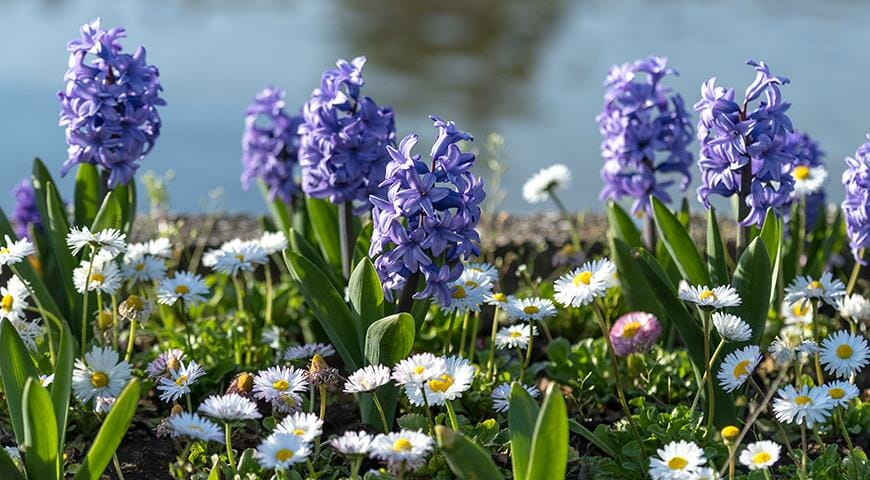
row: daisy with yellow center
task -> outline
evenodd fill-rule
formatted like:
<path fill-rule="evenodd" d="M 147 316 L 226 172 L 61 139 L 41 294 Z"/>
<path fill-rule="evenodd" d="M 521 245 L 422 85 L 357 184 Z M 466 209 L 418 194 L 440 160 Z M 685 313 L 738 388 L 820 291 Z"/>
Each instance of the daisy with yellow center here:
<path fill-rule="evenodd" d="M 185 365 L 183 363 L 178 369 L 169 369 L 169 377 L 161 377 L 158 382 L 157 390 L 161 392 L 160 399 L 168 403 L 175 402 L 183 396 L 190 394 L 190 387 L 200 378 L 205 375 L 205 371 L 194 361 L 191 361 Z"/>
<path fill-rule="evenodd" d="M 861 334 L 853 334 L 846 330 L 841 330 L 830 335 L 821 342 L 819 359 L 826 371 L 844 379 L 860 372 L 870 361 L 870 351 L 867 340 Z"/>
<path fill-rule="evenodd" d="M 606 258 L 589 262 L 557 279 L 554 285 L 554 300 L 561 305 L 566 306 L 579 307 L 591 303 L 594 299 L 604 296 L 609 288 L 616 285 L 616 266 Z"/>
<path fill-rule="evenodd" d="M 792 174 L 794 181 L 794 191 L 797 196 L 806 196 L 817 192 L 821 190 L 827 177 L 827 171 L 824 166 L 819 165 L 814 167 L 803 165 L 799 165 L 794 167 Z"/>
<path fill-rule="evenodd" d="M 706 463 L 706 459 L 703 451 L 698 445 L 693 442 L 683 441 L 675 441 L 668 444 L 658 450 L 657 455 L 650 459 L 650 467 L 649 471 L 650 477 L 654 480 L 669 480 L 677 478 L 691 478 L 691 474 Z"/>
<path fill-rule="evenodd" d="M 275 432 L 293 434 L 306 442 L 310 442 L 314 440 L 322 434 L 323 422 L 316 414 L 297 412 L 285 417 L 282 421 L 276 428 Z"/>
<path fill-rule="evenodd" d="M 210 293 L 206 285 L 204 280 L 200 275 L 188 272 L 179 271 L 171 278 L 165 278 L 160 281 L 157 291 L 158 303 L 166 305 L 173 306 L 176 302 L 181 301 L 185 307 L 189 308 L 197 305 L 205 301 L 205 296 Z"/>
<path fill-rule="evenodd" d="M 748 445 L 740 454 L 740 462 L 751 470 L 767 469 L 774 465 L 780 458 L 781 448 L 777 443 L 765 440 L 762 440 Z"/>
<path fill-rule="evenodd" d="M 301 404 L 302 399 L 300 394 L 308 391 L 309 385 L 305 371 L 293 367 L 281 366 L 275 366 L 259 372 L 253 378 L 252 393 L 255 398 L 272 403 L 273 407 L 283 412 L 287 412 L 290 406 Z"/>
<path fill-rule="evenodd" d="M 124 361 L 119 361 L 119 354 L 110 348 L 95 347 L 85 354 L 84 360 L 80 359 L 76 360 L 72 378 L 72 386 L 76 397 L 80 402 L 85 403 L 96 397 L 117 397 L 132 375 L 130 365 Z"/>
<path fill-rule="evenodd" d="M 845 285 L 839 280 L 834 278 L 830 272 L 824 272 L 819 278 L 815 279 L 811 277 L 803 276 L 795 278 L 785 291 L 785 300 L 790 306 L 800 302 L 802 306 L 807 303 L 818 302 L 823 302 L 836 307 L 838 302 L 845 294 Z"/>
<path fill-rule="evenodd" d="M 724 285 L 711 288 L 705 285 L 703 286 L 687 286 L 679 291 L 679 298 L 684 301 L 692 303 L 705 310 L 716 310 L 738 306 L 741 304 L 741 300 L 735 289 L 729 285 Z"/>
<path fill-rule="evenodd" d="M 267 437 L 257 448 L 256 458 L 261 467 L 278 471 L 289 470 L 294 464 L 306 462 L 311 453 L 311 448 L 308 443 L 302 440 L 299 436 L 291 434 L 276 432 Z"/>
<path fill-rule="evenodd" d="M 538 297 L 531 297 L 533 298 L 517 299 L 511 300 L 504 308 L 509 319 L 517 321 L 526 321 L 530 322 L 537 321 L 542 321 L 556 315 L 556 308 L 551 300 Z"/>
<path fill-rule="evenodd" d="M 743 385 L 748 379 L 761 359 L 760 348 L 754 344 L 733 352 L 726 356 L 720 365 L 719 371 L 717 376 L 722 389 L 730 393 Z"/>
<path fill-rule="evenodd" d="M 855 384 L 845 381 L 832 381 L 822 387 L 826 389 L 829 398 L 835 406 L 846 408 L 851 400 L 856 399 L 859 395 L 859 390 Z"/>
<path fill-rule="evenodd" d="M 777 391 L 777 397 L 773 403 L 773 409 L 777 420 L 783 423 L 791 423 L 798 424 L 805 423 L 807 428 L 812 428 L 817 423 L 823 422 L 831 413 L 834 405 L 832 400 L 828 396 L 827 389 L 823 387 L 809 387 L 805 384 L 798 390 L 791 384 Z"/>
<path fill-rule="evenodd" d="M 423 464 L 426 457 L 432 450 L 434 445 L 431 438 L 421 432 L 412 430 L 402 430 L 398 432 L 378 435 L 370 443 L 370 453 L 372 457 L 387 463 L 388 468 L 394 473 L 414 470 Z"/>

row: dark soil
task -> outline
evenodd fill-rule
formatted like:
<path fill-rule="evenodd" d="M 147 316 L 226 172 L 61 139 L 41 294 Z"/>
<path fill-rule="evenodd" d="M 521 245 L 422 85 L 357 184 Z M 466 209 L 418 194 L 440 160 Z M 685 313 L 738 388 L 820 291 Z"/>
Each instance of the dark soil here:
<path fill-rule="evenodd" d="M 171 440 L 157 438 L 153 432 L 138 425 L 129 431 L 122 441 L 117 453 L 125 480 L 158 480 L 171 479 L 168 466 L 175 461 L 177 453 Z M 110 465 L 105 472 L 108 478 L 116 479 L 114 468 Z"/>

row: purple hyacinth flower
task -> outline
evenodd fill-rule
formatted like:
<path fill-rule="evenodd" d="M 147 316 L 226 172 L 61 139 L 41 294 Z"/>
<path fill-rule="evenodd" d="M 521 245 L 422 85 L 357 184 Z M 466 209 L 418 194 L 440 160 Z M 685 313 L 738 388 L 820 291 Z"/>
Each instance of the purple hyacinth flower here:
<path fill-rule="evenodd" d="M 855 156 L 846 158 L 847 168 L 843 174 L 842 179 L 845 189 L 845 198 L 842 204 L 851 249 L 855 258 L 863 264 L 867 262 L 860 256 L 861 250 L 870 247 L 870 142 L 867 142 L 857 149 Z"/>
<path fill-rule="evenodd" d="M 654 315 L 644 312 L 630 312 L 619 317 L 614 323 L 609 333 L 610 338 L 615 354 L 623 357 L 635 353 L 646 352 L 655 344 L 661 333 L 661 324 Z"/>
<path fill-rule="evenodd" d="M 440 131 L 426 163 L 412 151 L 417 142 L 417 135 L 411 134 L 402 139 L 397 148 L 393 146 L 386 147 L 390 160 L 385 169 L 385 180 L 378 186 L 382 189 L 380 195 L 371 195 L 373 230 L 370 252 L 388 298 L 392 299 L 394 292 L 403 288 L 409 279 L 416 275 L 422 275 L 426 282 L 425 288 L 415 294 L 415 298 L 437 297 L 442 304 L 450 303 L 450 286 L 462 273 L 462 260 L 479 255 L 479 235 L 476 230 L 481 215 L 480 206 L 485 197 L 483 181 L 471 172 L 475 159 L 473 154 L 461 151 L 457 142 L 472 140 L 470 135 L 457 129 L 455 125 L 432 116 L 433 124 Z"/>
<path fill-rule="evenodd" d="M 29 238 L 29 228 L 42 229 L 42 224 L 41 219 L 37 208 L 34 189 L 29 179 L 24 179 L 12 189 L 11 194 L 15 201 L 15 205 L 10 220 L 15 229 L 16 236 L 19 238 Z"/>
<path fill-rule="evenodd" d="M 676 71 L 666 66 L 666 58 L 650 57 L 636 62 L 612 67 L 607 76 L 604 108 L 596 118 L 602 138 L 601 150 L 605 163 L 601 170 L 604 186 L 600 194 L 602 200 L 628 198 L 635 199 L 631 209 L 633 214 L 651 213 L 649 199 L 652 195 L 666 202 L 671 200 L 665 188 L 674 182 L 661 179 L 668 174 L 674 174 L 680 178 L 680 188 L 685 190 L 690 182 L 690 168 L 692 157 L 687 148 L 692 139 L 693 127 L 681 97 L 659 83 L 665 75 L 676 75 Z M 724 94 L 711 87 L 708 97 L 711 103 Z"/>
<path fill-rule="evenodd" d="M 129 183 L 139 166 L 139 162 L 150 152 L 160 134 L 161 121 L 157 108 L 166 104 L 160 96 L 159 70 L 146 62 L 146 50 L 140 46 L 131 54 L 123 53 L 120 41 L 126 35 L 123 28 L 102 29 L 98 18 L 80 28 L 80 38 L 68 42 L 67 49 L 70 53 L 68 69 L 64 77 L 65 88 L 57 94 L 61 105 L 59 125 L 65 127 L 68 146 L 68 157 L 60 170 L 63 176 L 75 165 L 84 163 L 96 165 L 108 172 L 108 187 L 112 188 Z"/>

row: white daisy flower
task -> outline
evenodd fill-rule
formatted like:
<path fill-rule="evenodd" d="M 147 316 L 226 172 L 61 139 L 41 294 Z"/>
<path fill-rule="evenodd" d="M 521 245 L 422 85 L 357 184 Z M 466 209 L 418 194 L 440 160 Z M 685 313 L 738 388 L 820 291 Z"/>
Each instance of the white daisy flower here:
<path fill-rule="evenodd" d="M 292 465 L 306 461 L 311 453 L 311 449 L 308 444 L 295 435 L 283 433 L 273 433 L 266 438 L 257 448 L 256 458 L 258 462 L 264 469 L 285 470 L 292 468 Z"/>
<path fill-rule="evenodd" d="M 261 343 L 268 345 L 271 349 L 275 350 L 279 350 L 281 346 L 282 333 L 280 328 L 274 325 L 263 327 L 260 338 Z"/>
<path fill-rule="evenodd" d="M 796 165 L 791 173 L 794 180 L 794 193 L 799 196 L 803 196 L 815 193 L 822 189 L 828 174 L 824 166 L 809 167 L 804 165 Z"/>
<path fill-rule="evenodd" d="M 735 390 L 744 384 L 752 373 L 762 358 L 759 347 L 755 345 L 751 345 L 744 348 L 730 353 L 722 362 L 717 376 L 719 380 L 721 388 L 729 393 Z"/>
<path fill-rule="evenodd" d="M 305 360 L 312 358 L 315 354 L 324 358 L 329 357 L 335 354 L 335 350 L 333 346 L 323 343 L 310 343 L 299 346 L 292 346 L 287 348 L 284 353 L 284 359 L 288 361 Z"/>
<path fill-rule="evenodd" d="M 151 362 L 149 364 L 146 369 L 147 374 L 153 379 L 168 375 L 170 371 L 179 369 L 185 357 L 185 353 L 179 349 L 170 349 L 170 350 L 162 352 Z"/>
<path fill-rule="evenodd" d="M 812 428 L 817 423 L 823 422 L 831 413 L 833 404 L 827 393 L 827 389 L 823 387 L 810 387 L 803 385 L 799 391 L 793 385 L 788 385 L 777 392 L 778 397 L 773 401 L 773 409 L 777 420 L 783 423 L 790 423 L 799 424 L 805 421 L 808 428 Z"/>
<path fill-rule="evenodd" d="M 820 351 L 820 361 L 825 367 L 826 372 L 833 373 L 842 378 L 846 378 L 861 371 L 868 363 L 870 356 L 870 351 L 867 340 L 861 336 L 852 334 L 845 330 L 841 330 L 830 335 L 822 341 Z"/>
<path fill-rule="evenodd" d="M 497 349 L 520 348 L 525 349 L 528 345 L 530 338 L 530 333 L 536 335 L 539 333 L 537 328 L 528 324 L 514 324 L 500 329 L 497 333 L 496 338 L 496 345 Z"/>
<path fill-rule="evenodd" d="M 285 234 L 282 232 L 264 232 L 257 241 L 259 246 L 264 251 L 266 255 L 270 255 L 281 252 L 288 247 L 288 241 Z"/>
<path fill-rule="evenodd" d="M 0 247 L 0 273 L 4 266 L 10 266 L 18 263 L 35 252 L 34 245 L 26 238 L 19 240 L 13 240 L 8 235 L 4 235 L 4 245 Z"/>
<path fill-rule="evenodd" d="M 46 387 L 50 386 L 53 383 L 55 375 L 52 373 L 53 374 L 43 375 L 39 375 L 39 382 L 41 386 Z"/>
<path fill-rule="evenodd" d="M 254 383 L 252 391 L 255 398 L 272 403 L 273 407 L 286 414 L 301 405 L 302 399 L 298 392 L 307 392 L 308 384 L 307 372 L 292 367 L 277 366 L 258 372 L 254 377 Z"/>
<path fill-rule="evenodd" d="M 93 262 L 87 260 L 81 262 L 80 266 L 73 271 L 73 282 L 76 289 L 80 294 L 84 294 L 85 288 L 89 291 L 96 291 L 110 295 L 114 294 L 121 287 L 121 277 L 119 269 L 116 263 L 112 260 L 101 255 L 97 255 Z"/>
<path fill-rule="evenodd" d="M 835 407 L 842 407 L 846 408 L 848 404 L 852 399 L 857 398 L 860 392 L 859 391 L 855 384 L 845 381 L 832 381 L 822 386 L 826 391 L 828 397 Z"/>
<path fill-rule="evenodd" d="M 551 192 L 565 188 L 571 182 L 571 172 L 569 168 L 562 164 L 555 164 L 538 171 L 523 184 L 523 198 L 528 202 L 532 204 L 536 204 L 544 202 L 548 200 Z"/>
<path fill-rule="evenodd" d="M 37 348 L 37 344 L 44 334 L 44 328 L 41 323 L 41 319 L 28 320 L 24 317 L 19 318 L 5 319 L 0 319 L 0 322 L 7 321 L 11 322 L 12 325 L 27 348 L 32 352 L 36 352 Z"/>
<path fill-rule="evenodd" d="M 752 470 L 766 469 L 772 466 L 780 459 L 781 446 L 773 441 L 761 440 L 748 445 L 741 453 L 739 459 L 742 464 Z"/>
<path fill-rule="evenodd" d="M 715 469 L 707 467 L 704 467 L 697 470 L 691 480 L 720 480 L 720 477 Z"/>
<path fill-rule="evenodd" d="M 109 256 L 113 258 L 125 252 L 126 250 L 126 235 L 116 229 L 112 228 L 93 233 L 87 226 L 82 227 L 72 226 L 66 238 L 67 244 L 73 255 L 77 255 L 87 246 L 104 251 Z"/>
<path fill-rule="evenodd" d="M 199 406 L 198 411 L 205 415 L 218 419 L 231 422 L 245 420 L 252 420 L 261 418 L 261 414 L 258 412 L 256 404 L 250 400 L 235 393 L 231 393 L 223 395 L 213 395 L 209 397 Z"/>
<path fill-rule="evenodd" d="M 85 403 L 95 397 L 117 397 L 131 378 L 131 366 L 125 361 L 119 361 L 119 354 L 108 347 L 102 348 L 96 346 L 86 353 L 84 361 L 76 359 L 72 379 L 72 387 L 76 397 L 80 402 Z"/>
<path fill-rule="evenodd" d="M 157 291 L 158 303 L 173 306 L 179 299 L 188 307 L 198 305 L 206 300 L 205 296 L 211 293 L 200 275 L 188 272 L 182 272 L 180 271 L 175 273 L 174 278 L 165 278 L 160 281 Z"/>
<path fill-rule="evenodd" d="M 190 361 L 187 365 L 183 365 L 178 369 L 169 369 L 170 377 L 160 377 L 157 390 L 161 391 L 160 399 L 168 403 L 176 401 L 183 396 L 190 393 L 190 386 L 199 378 L 205 375 L 206 372 L 194 361 Z"/>
<path fill-rule="evenodd" d="M 116 397 L 97 396 L 94 401 L 94 412 L 98 414 L 108 414 L 111 409 L 114 405 L 116 401 Z"/>
<path fill-rule="evenodd" d="M 203 264 L 217 272 L 229 275 L 236 275 L 241 272 L 245 271 L 250 272 L 254 270 L 257 265 L 267 264 L 268 260 L 267 254 L 259 244 L 255 241 L 244 241 L 235 239 L 225 243 L 218 249 L 213 250 L 203 257 Z"/>
<path fill-rule="evenodd" d="M 524 299 L 515 299 L 509 302 L 505 308 L 505 311 L 509 318 L 524 321 L 541 321 L 556 315 L 556 309 L 551 300 L 542 298 L 535 297 Z"/>
<path fill-rule="evenodd" d="M 782 301 L 780 312 L 786 325 L 797 325 L 805 327 L 808 327 L 812 325 L 813 313 L 812 303 L 800 301 L 793 303 Z"/>
<path fill-rule="evenodd" d="M 162 280 L 166 274 L 166 268 L 164 260 L 159 258 L 148 255 L 129 262 L 125 264 L 122 270 L 123 277 L 127 280 L 135 282 L 149 282 Z"/>
<path fill-rule="evenodd" d="M 390 382 L 391 371 L 388 367 L 381 365 L 372 365 L 359 369 L 349 376 L 344 388 L 344 392 L 349 393 L 356 393 L 369 392 L 375 390 L 381 386 Z"/>
<path fill-rule="evenodd" d="M 842 297 L 838 302 L 837 307 L 840 315 L 857 323 L 864 322 L 870 320 L 870 302 L 863 296 L 859 294 L 853 294 L 851 295 Z"/>
<path fill-rule="evenodd" d="M 732 342 L 743 342 L 749 340 L 752 335 L 752 328 L 744 321 L 740 318 L 734 315 L 720 312 L 714 312 L 712 316 L 712 322 L 718 333 L 722 339 Z"/>
<path fill-rule="evenodd" d="M 819 300 L 832 306 L 836 307 L 838 299 L 845 295 L 845 285 L 839 280 L 834 278 L 830 272 L 825 272 L 817 281 L 808 276 L 802 276 L 795 278 L 792 282 L 786 289 L 785 301 L 790 304 L 798 302 L 807 303 L 813 300 Z"/>
<path fill-rule="evenodd" d="M 495 266 L 484 262 L 479 262 L 475 263 L 468 263 L 464 265 L 463 273 L 467 272 L 472 273 L 480 273 L 487 277 L 492 284 L 498 283 L 499 277 L 499 273 Z"/>
<path fill-rule="evenodd" d="M 798 359 L 798 354 L 802 353 L 806 355 L 813 354 L 818 350 L 815 342 L 804 338 L 804 329 L 796 325 L 792 325 L 783 328 L 777 338 L 769 345 L 768 350 L 775 362 L 781 365 L 794 361 Z"/>
<path fill-rule="evenodd" d="M 170 416 L 168 420 L 168 424 L 171 430 L 173 438 L 181 436 L 196 440 L 210 442 L 224 443 L 224 433 L 220 427 L 212 421 L 202 417 L 196 413 L 184 412 Z"/>
<path fill-rule="evenodd" d="M 505 308 L 509 302 L 513 301 L 516 298 L 512 295 L 507 295 L 501 292 L 496 292 L 486 296 L 485 300 L 488 305 Z"/>
<path fill-rule="evenodd" d="M 554 300 L 561 305 L 566 307 L 570 306 L 577 307 L 589 304 L 596 298 L 603 296 L 609 288 L 616 285 L 616 267 L 609 259 L 601 259 L 584 263 L 581 267 L 560 277 L 554 284 L 555 289 Z"/>
<path fill-rule="evenodd" d="M 467 391 L 471 386 L 476 369 L 468 360 L 457 356 L 447 358 L 441 371 L 424 383 L 422 387 L 412 384 L 405 384 L 405 392 L 411 403 L 417 406 L 425 405 L 421 390 L 425 389 L 426 399 L 430 405 L 443 405 L 448 401 L 461 397 L 463 392 Z"/>
<path fill-rule="evenodd" d="M 689 286 L 679 291 L 679 298 L 684 301 L 696 304 L 702 309 L 715 310 L 738 306 L 741 304 L 741 300 L 736 290 L 732 287 L 728 285 L 719 286 L 712 289 L 706 286 Z"/>
<path fill-rule="evenodd" d="M 308 413 L 296 412 L 284 418 L 280 424 L 276 427 L 275 431 L 279 433 L 286 433 L 300 437 L 303 441 L 308 442 L 312 441 L 322 434 L 323 422 L 313 413 Z"/>
<path fill-rule="evenodd" d="M 657 457 L 650 458 L 650 466 L 649 473 L 653 480 L 677 480 L 690 479 L 697 469 L 703 466 L 707 462 L 703 451 L 695 442 L 681 441 L 674 441 L 657 450 Z"/>
<path fill-rule="evenodd" d="M 499 412 L 505 412 L 509 410 L 509 406 L 510 394 L 512 386 L 511 383 L 505 382 L 495 387 L 491 393 L 491 397 L 494 411 Z M 540 391 L 537 387 L 524 384 L 521 386 L 534 398 L 540 397 Z"/>
<path fill-rule="evenodd" d="M 125 263 L 130 263 L 141 259 L 147 256 L 168 260 L 172 258 L 172 246 L 169 238 L 157 238 L 146 242 L 129 244 L 124 257 Z"/>
<path fill-rule="evenodd" d="M 342 436 L 333 438 L 330 442 L 331 446 L 337 451 L 343 455 L 348 456 L 366 456 L 370 451 L 372 442 L 375 437 L 363 431 L 346 431 Z"/>
<path fill-rule="evenodd" d="M 0 319 L 16 320 L 25 318 L 25 312 L 29 305 L 28 299 L 30 295 L 29 289 L 26 283 L 17 276 L 11 276 L 4 287 L 0 288 Z"/>
<path fill-rule="evenodd" d="M 424 352 L 410 357 L 401 361 L 393 368 L 392 375 L 393 380 L 399 385 L 411 385 L 415 388 L 419 389 L 421 385 L 440 373 L 444 370 L 445 360 L 443 357 L 437 357 L 429 352 Z"/>
<path fill-rule="evenodd" d="M 391 470 L 396 471 L 403 468 L 413 470 L 417 469 L 423 464 L 426 457 L 433 449 L 433 440 L 422 432 L 403 429 L 399 432 L 377 435 L 372 442 L 370 456 L 379 460 L 386 462 Z"/>

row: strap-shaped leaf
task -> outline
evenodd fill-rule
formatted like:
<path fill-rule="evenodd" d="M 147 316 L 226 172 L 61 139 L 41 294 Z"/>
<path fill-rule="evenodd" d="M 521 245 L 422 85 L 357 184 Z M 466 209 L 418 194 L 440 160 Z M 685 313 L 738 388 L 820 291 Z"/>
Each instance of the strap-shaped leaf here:
<path fill-rule="evenodd" d="M 494 480 L 503 479 L 504 477 L 494 463 L 491 454 L 475 442 L 459 432 L 455 432 L 444 426 L 438 425 L 435 430 L 440 452 L 443 454 L 452 472 L 461 480 Z"/>
<path fill-rule="evenodd" d="M 651 197 L 655 221 L 659 235 L 683 277 L 690 283 L 696 285 L 706 285 L 710 283 L 709 276 L 705 265 L 685 227 L 664 204 L 655 197 Z"/>
<path fill-rule="evenodd" d="M 736 289 L 742 300 L 739 310 L 740 315 L 752 328 L 754 337 L 747 343 L 758 344 L 764 330 L 770 305 L 771 286 L 771 268 L 769 255 L 761 237 L 757 237 L 750 243 L 739 258 L 732 282 L 732 286 Z"/>
<path fill-rule="evenodd" d="M 340 289 L 344 287 L 344 283 L 336 273 L 335 268 L 324 260 L 320 251 L 313 246 L 297 229 L 290 229 L 288 232 L 288 237 L 290 249 L 314 263 L 329 280 L 335 288 Z"/>
<path fill-rule="evenodd" d="M 24 458 L 28 477 L 36 479 L 57 480 L 61 479 L 61 466 L 59 454 L 59 442 L 56 418 L 49 393 L 39 382 L 37 378 L 29 378 L 24 388 L 23 401 L 24 429 L 25 433 L 24 444 Z"/>
<path fill-rule="evenodd" d="M 53 383 L 51 385 L 51 399 L 57 419 L 58 435 L 60 448 L 63 448 L 68 418 L 71 390 L 71 384 L 74 361 L 74 355 L 75 341 L 68 327 L 64 326 L 61 334 L 60 343 L 57 356 Z"/>
<path fill-rule="evenodd" d="M 4 449 L 0 449 L 0 478 L 7 480 L 26 480 L 15 464 Z"/>
<path fill-rule="evenodd" d="M 520 383 L 514 382 L 511 386 L 508 415 L 513 476 L 517 480 L 526 480 L 528 472 L 531 454 L 532 441 L 539 411 L 538 405 Z"/>
<path fill-rule="evenodd" d="M 129 427 L 139 399 L 140 387 L 139 380 L 134 378 L 122 391 L 106 417 L 96 437 L 79 469 L 74 477 L 74 480 L 98 480 L 107 466 Z"/>
<path fill-rule="evenodd" d="M 370 365 L 380 364 L 390 368 L 409 355 L 413 347 L 415 336 L 415 325 L 413 317 L 405 312 L 380 319 L 372 323 L 367 329 L 365 343 L 365 360 Z M 377 390 L 377 394 L 384 410 L 388 425 L 392 425 L 393 419 L 398 398 L 398 390 L 392 384 L 381 387 Z M 381 429 L 381 422 L 377 411 L 369 396 L 362 396 L 359 401 L 363 420 L 368 424 Z"/>
<path fill-rule="evenodd" d="M 258 184 L 264 200 L 268 208 L 273 221 L 280 231 L 288 231 L 292 226 L 291 215 L 289 207 L 279 198 L 270 199 L 269 188 L 261 179 L 258 179 Z"/>
<path fill-rule="evenodd" d="M 667 318 L 662 306 L 654 292 L 650 288 L 636 258 L 632 257 L 630 247 L 620 239 L 613 237 L 611 241 L 610 249 L 611 257 L 617 268 L 623 295 L 630 309 L 636 311 L 643 311 L 651 313 L 664 322 Z"/>
<path fill-rule="evenodd" d="M 623 242 L 631 248 L 642 247 L 643 244 L 640 233 L 635 223 L 625 210 L 615 202 L 611 201 L 608 204 L 607 214 L 609 223 L 613 236 Z"/>
<path fill-rule="evenodd" d="M 723 242 L 721 236 L 717 218 L 715 213 L 715 209 L 710 208 L 707 213 L 706 257 L 710 280 L 713 285 L 723 285 L 729 283 L 727 269 L 726 254 Z"/>
<path fill-rule="evenodd" d="M 774 302 L 776 294 L 776 286 L 779 278 L 781 267 L 783 232 L 784 226 L 781 218 L 775 212 L 772 208 L 769 208 L 758 237 L 762 239 L 768 253 L 771 264 L 770 292 L 769 305 Z"/>
<path fill-rule="evenodd" d="M 38 378 L 38 372 L 26 347 L 15 329 L 9 321 L 0 321 L 0 377 L 2 381 L 4 394 L 16 441 L 19 445 L 25 442 L 22 401 L 25 385 L 29 378 Z"/>
<path fill-rule="evenodd" d="M 98 211 L 102 202 L 101 195 L 101 181 L 99 172 L 96 166 L 92 164 L 83 163 L 78 166 L 75 182 L 74 199 L 74 219 L 76 225 L 91 225 L 96 217 Z"/>
<path fill-rule="evenodd" d="M 534 430 L 526 479 L 531 480 L 564 480 L 567 467 L 569 434 L 567 413 L 565 401 L 557 383 L 550 383 L 543 401 Z"/>
<path fill-rule="evenodd" d="M 354 248 L 354 264 L 358 263 L 364 258 L 368 257 L 373 229 L 373 224 L 371 221 L 360 227 L 360 232 L 356 239 L 356 242 Z"/>
<path fill-rule="evenodd" d="M 331 203 L 325 200 L 308 197 L 306 197 L 306 205 L 310 222 L 313 228 L 324 257 L 333 267 L 341 269 L 341 257 L 340 242 L 338 226 L 338 216 L 337 207 Z"/>
<path fill-rule="evenodd" d="M 352 307 L 362 321 L 361 331 L 367 329 L 370 324 L 384 316 L 384 294 L 379 277 L 370 259 L 366 257 L 359 261 L 351 275 L 348 284 L 348 292 Z"/>

